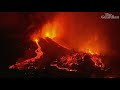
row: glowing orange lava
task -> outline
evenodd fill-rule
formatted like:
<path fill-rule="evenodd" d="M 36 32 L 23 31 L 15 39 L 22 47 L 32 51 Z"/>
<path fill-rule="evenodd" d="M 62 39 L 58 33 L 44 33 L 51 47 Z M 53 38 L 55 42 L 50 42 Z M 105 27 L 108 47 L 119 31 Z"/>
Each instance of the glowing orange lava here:
<path fill-rule="evenodd" d="M 90 49 L 88 49 L 88 53 L 92 54 L 93 55 L 97 53 L 94 52 Z"/>
<path fill-rule="evenodd" d="M 59 37 L 60 32 L 59 29 L 60 29 L 59 22 L 54 21 L 50 23 L 49 22 L 43 26 L 42 30 L 42 34 L 41 34 L 44 39 L 44 37 L 48 37 L 52 39 L 53 39 L 57 37 Z"/>
<path fill-rule="evenodd" d="M 99 50 L 93 47 L 90 48 L 82 48 L 78 50 L 81 51 L 82 51 L 89 54 L 94 55 L 99 55 L 101 53 L 98 51 Z"/>
<path fill-rule="evenodd" d="M 38 43 L 38 39 L 35 39 L 35 42 Z"/>
<path fill-rule="evenodd" d="M 41 59 L 39 58 L 43 55 L 43 51 L 42 53 L 41 48 L 39 44 L 38 43 L 38 39 L 33 40 L 35 41 L 38 47 L 35 51 L 36 55 L 37 54 L 35 57 L 22 61 L 24 62 L 18 63 L 18 62 L 14 65 L 10 66 L 9 69 L 18 68 L 20 70 L 22 70 L 24 67 L 26 65 L 32 62 L 32 63 L 36 61 L 37 59 Z"/>

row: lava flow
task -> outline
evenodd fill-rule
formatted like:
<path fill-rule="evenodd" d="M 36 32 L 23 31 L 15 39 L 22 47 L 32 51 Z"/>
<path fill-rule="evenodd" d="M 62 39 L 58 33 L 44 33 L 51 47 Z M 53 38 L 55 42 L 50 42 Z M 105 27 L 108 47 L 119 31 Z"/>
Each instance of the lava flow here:
<path fill-rule="evenodd" d="M 37 39 L 35 39 L 35 41 L 38 47 L 39 48 L 35 51 L 37 55 L 32 61 L 34 62 L 35 60 L 40 58 L 43 54 L 43 51 L 42 53 L 41 48 L 39 44 L 38 43 L 39 40 Z"/>
<path fill-rule="evenodd" d="M 24 68 L 24 66 L 30 63 L 32 63 L 36 61 L 38 59 L 43 55 L 43 51 L 42 53 L 41 48 L 38 42 L 40 41 L 37 39 L 33 40 L 35 41 L 38 47 L 35 51 L 36 55 L 37 53 L 36 57 L 28 59 L 20 63 L 16 63 L 16 64 L 9 67 L 9 69 L 19 68 L 18 69 L 20 70 Z"/>
<path fill-rule="evenodd" d="M 32 62 L 32 67 L 40 70 L 44 68 L 49 67 L 49 68 L 54 67 L 59 70 L 64 70 L 68 71 L 81 72 L 83 73 L 86 72 L 91 74 L 91 72 L 100 72 L 105 71 L 105 66 L 102 61 L 100 53 L 102 47 L 100 47 L 102 41 L 99 40 L 100 37 L 97 37 L 98 34 L 97 33 L 94 37 L 94 34 L 85 34 L 84 37 L 81 33 L 81 37 L 77 37 L 78 32 L 74 34 L 70 29 L 72 28 L 65 28 L 63 30 L 64 25 L 62 26 L 63 25 L 59 22 L 59 18 L 55 18 L 55 20 L 48 22 L 45 24 L 38 30 L 36 34 L 31 35 L 31 39 L 33 40 L 34 38 L 34 41 L 37 45 L 38 47 L 36 51 L 35 49 L 36 56 L 32 58 L 25 60 L 22 62 L 18 63 L 18 62 L 14 65 L 10 66 L 9 69 L 15 69 L 15 68 L 20 70 L 31 69 L 29 66 L 30 66 Z M 66 32 L 62 31 L 65 29 L 66 29 Z M 67 26 L 65 27 L 70 27 L 71 25 Z M 77 29 L 77 28 L 78 27 L 74 28 Z M 91 38 L 91 39 L 89 38 L 90 36 Z M 69 23 L 71 22 L 66 22 Z M 72 48 L 67 48 L 70 47 Z M 68 21 L 67 19 L 66 21 Z M 75 47 L 75 51 L 74 49 Z M 28 56 L 30 56 L 29 54 Z M 64 20 L 63 21 L 64 23 Z M 73 22 L 72 23 L 73 25 Z M 70 31 L 67 31 L 68 30 Z M 62 42 L 59 42 L 60 41 Z M 69 46 L 66 46 L 67 45 Z M 34 49 L 34 46 L 33 47 Z"/>
<path fill-rule="evenodd" d="M 51 64 L 51 66 L 55 66 L 56 68 L 68 71 L 74 71 L 74 72 L 78 71 L 79 73 L 79 69 L 82 70 L 83 68 L 83 67 L 81 67 L 84 62 L 84 67 L 85 69 L 86 67 L 90 69 L 88 70 L 91 70 L 91 68 L 100 68 L 100 70 L 104 69 L 105 66 L 104 65 L 101 60 L 101 56 L 90 52 L 86 53 L 82 51 L 81 52 L 77 51 L 69 51 L 73 54 L 67 54 L 67 55 L 62 57 L 56 61 Z"/>

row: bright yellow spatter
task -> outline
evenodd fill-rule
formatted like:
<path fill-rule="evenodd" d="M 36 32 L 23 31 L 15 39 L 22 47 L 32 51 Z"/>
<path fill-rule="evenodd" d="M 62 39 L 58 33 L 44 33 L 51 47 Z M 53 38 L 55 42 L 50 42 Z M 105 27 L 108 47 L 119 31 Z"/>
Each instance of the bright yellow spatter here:
<path fill-rule="evenodd" d="M 46 32 L 45 36 L 47 37 L 51 37 L 50 36 L 49 32 Z"/>
<path fill-rule="evenodd" d="M 38 39 L 35 39 L 35 42 L 38 43 Z"/>
<path fill-rule="evenodd" d="M 91 51 L 91 49 L 88 49 L 88 52 L 93 55 L 95 53 Z"/>

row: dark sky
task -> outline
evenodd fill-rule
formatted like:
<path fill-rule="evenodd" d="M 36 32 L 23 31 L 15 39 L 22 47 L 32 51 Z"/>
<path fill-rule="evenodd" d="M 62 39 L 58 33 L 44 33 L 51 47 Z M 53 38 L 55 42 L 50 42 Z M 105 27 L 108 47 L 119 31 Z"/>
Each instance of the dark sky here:
<path fill-rule="evenodd" d="M 12 63 L 12 64 L 16 61 L 18 61 L 15 59 L 21 56 L 22 56 L 23 51 L 22 42 L 25 41 L 25 38 L 23 38 L 33 32 L 35 31 L 29 30 L 29 27 L 35 26 L 37 29 L 38 25 L 40 27 L 46 22 L 49 20 L 51 20 L 59 13 L 51 12 L 0 12 L 0 36 L 1 42 L 0 51 L 2 54 L 2 58 L 0 62 L 0 68 L 2 68 L 6 67 Z M 69 39 L 68 42 L 69 43 L 73 43 L 71 44 L 75 47 L 79 47 L 73 42 L 78 42 L 80 45 L 81 43 L 80 41 L 84 40 L 84 37 L 86 41 L 87 39 L 85 35 L 94 34 L 94 32 L 101 34 L 99 38 L 101 42 L 107 40 L 109 45 L 109 51 L 112 53 L 120 53 L 120 19 L 118 20 L 103 20 L 99 17 L 104 14 L 103 12 L 97 13 L 88 13 L 90 12 L 84 13 L 74 13 L 70 12 L 72 13 L 65 13 L 63 14 L 63 18 L 67 21 L 63 22 L 66 23 L 65 26 L 65 35 L 66 39 Z M 120 13 L 115 13 L 111 13 L 118 16 L 119 15 L 120 17 Z M 67 30 L 69 30 L 69 35 L 66 36 Z M 80 39 L 78 39 L 78 38 L 80 34 L 82 38 Z M 76 39 L 71 38 L 73 35 L 75 38 Z M 18 50 L 22 49 L 21 50 L 21 51 Z M 97 30 L 99 31 L 94 31 Z M 69 41 L 70 39 L 70 42 Z"/>

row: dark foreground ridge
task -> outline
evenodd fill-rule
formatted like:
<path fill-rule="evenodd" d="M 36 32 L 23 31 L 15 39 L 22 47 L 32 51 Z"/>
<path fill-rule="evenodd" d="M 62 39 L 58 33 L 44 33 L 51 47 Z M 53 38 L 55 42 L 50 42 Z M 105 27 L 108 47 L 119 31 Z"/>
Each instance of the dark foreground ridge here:
<path fill-rule="evenodd" d="M 109 70 L 102 70 L 101 67 L 97 66 L 95 66 L 95 64 L 91 58 L 91 53 L 90 55 L 86 53 L 85 52 L 85 56 L 84 53 L 80 54 L 80 53 L 73 50 L 69 50 L 61 46 L 49 38 L 43 39 L 41 38 L 39 43 L 41 47 L 43 53 L 44 53 L 42 57 L 38 59 L 37 59 L 33 62 L 29 61 L 26 63 L 24 63 L 24 61 L 19 64 L 15 64 L 13 69 L 10 69 L 8 72 L 4 72 L 4 75 L 1 77 L 27 77 L 42 78 L 46 77 L 47 78 L 56 78 L 60 77 L 65 78 L 93 78 L 91 77 L 98 78 L 102 78 L 109 74 Z M 54 63 L 54 64 L 51 63 L 55 62 Z M 99 63 L 100 65 L 102 64 L 100 63 Z M 28 53 L 27 55 L 29 55 Z M 97 57 L 96 55 L 95 57 Z M 62 56 L 62 60 L 61 58 Z"/>
<path fill-rule="evenodd" d="M 45 69 L 38 71 L 40 70 L 26 70 L 22 71 L 14 69 L 13 70 L 9 70 L 5 72 L 2 72 L 0 75 L 0 77 L 5 78 L 92 78 L 92 77 L 90 73 L 79 72 L 75 72 L 69 71 L 71 72 L 60 70 L 54 67 L 49 67 L 49 69 Z M 99 72 L 97 76 L 97 72 L 96 74 L 96 78 L 105 78 L 103 77 L 109 73 L 107 72 Z"/>

